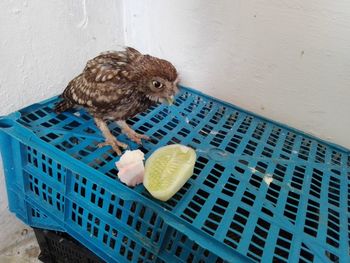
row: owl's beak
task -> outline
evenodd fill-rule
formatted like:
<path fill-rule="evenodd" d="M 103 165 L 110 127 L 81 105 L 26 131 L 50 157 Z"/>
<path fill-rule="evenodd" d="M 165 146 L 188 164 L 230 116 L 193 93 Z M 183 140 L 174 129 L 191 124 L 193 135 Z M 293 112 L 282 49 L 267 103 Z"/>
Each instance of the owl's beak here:
<path fill-rule="evenodd" d="M 166 100 L 166 101 L 168 105 L 172 105 L 174 101 L 174 96 L 169 96 L 171 97 L 167 97 Z"/>

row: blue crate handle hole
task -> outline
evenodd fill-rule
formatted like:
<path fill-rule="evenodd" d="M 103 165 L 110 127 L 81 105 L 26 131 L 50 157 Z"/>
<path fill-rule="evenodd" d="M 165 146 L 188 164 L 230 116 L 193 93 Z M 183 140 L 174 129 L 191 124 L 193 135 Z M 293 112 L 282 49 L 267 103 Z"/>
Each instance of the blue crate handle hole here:
<path fill-rule="evenodd" d="M 10 128 L 14 125 L 14 121 L 10 119 L 5 118 L 1 118 L 0 116 L 0 129 L 3 129 Z"/>

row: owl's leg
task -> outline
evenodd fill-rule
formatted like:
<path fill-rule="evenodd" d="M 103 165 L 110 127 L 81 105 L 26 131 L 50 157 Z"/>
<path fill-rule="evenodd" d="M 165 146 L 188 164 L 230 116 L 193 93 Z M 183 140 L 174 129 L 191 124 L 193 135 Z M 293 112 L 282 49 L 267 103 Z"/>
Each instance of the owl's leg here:
<path fill-rule="evenodd" d="M 141 139 L 150 140 L 150 137 L 146 136 L 147 135 L 140 134 L 135 131 L 131 128 L 130 127 L 125 121 L 117 121 L 118 126 L 122 129 L 122 132 L 126 134 L 128 137 L 130 139 L 135 142 L 139 144 L 142 144 Z"/>
<path fill-rule="evenodd" d="M 111 146 L 115 152 L 119 155 L 121 155 L 121 152 L 120 147 L 124 149 L 125 149 L 128 147 L 127 145 L 123 143 L 118 141 L 110 131 L 106 123 L 106 122 L 99 118 L 94 118 L 96 124 L 103 134 L 106 140 L 105 141 L 105 142 L 98 144 L 98 147 Z"/>

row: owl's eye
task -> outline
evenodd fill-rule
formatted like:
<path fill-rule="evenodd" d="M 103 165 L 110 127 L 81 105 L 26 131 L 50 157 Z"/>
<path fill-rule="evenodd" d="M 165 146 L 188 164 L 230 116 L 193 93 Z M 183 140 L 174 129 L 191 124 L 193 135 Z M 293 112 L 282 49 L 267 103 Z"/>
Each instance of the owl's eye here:
<path fill-rule="evenodd" d="M 153 81 L 152 83 L 154 87 L 158 89 L 162 88 L 163 84 L 158 81 Z"/>

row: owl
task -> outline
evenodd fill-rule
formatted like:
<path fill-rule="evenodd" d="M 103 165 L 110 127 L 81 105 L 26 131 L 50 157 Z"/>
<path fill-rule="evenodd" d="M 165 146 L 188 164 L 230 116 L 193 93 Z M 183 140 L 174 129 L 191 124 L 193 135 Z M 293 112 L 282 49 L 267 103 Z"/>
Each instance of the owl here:
<path fill-rule="evenodd" d="M 124 50 L 120 51 L 107 51 L 88 61 L 82 73 L 71 80 L 66 88 L 60 96 L 62 100 L 55 106 L 56 113 L 60 113 L 74 107 L 80 106 L 86 109 L 94 119 L 97 126 L 105 137 L 105 141 L 97 145 L 101 147 L 110 145 L 119 156 L 121 153 L 121 148 L 126 149 L 127 145 L 117 140 L 110 131 L 106 122 L 108 120 L 115 121 L 128 138 L 140 145 L 142 139 L 149 140 L 150 138 L 145 135 L 135 132 L 125 121 L 146 110 L 150 107 L 160 102 L 171 104 L 175 95 L 178 90 L 177 86 L 178 82 L 178 73 L 174 66 L 168 61 L 151 56 L 142 54 L 134 48 L 128 47 Z"/>

